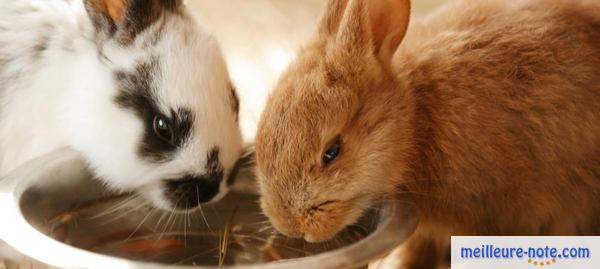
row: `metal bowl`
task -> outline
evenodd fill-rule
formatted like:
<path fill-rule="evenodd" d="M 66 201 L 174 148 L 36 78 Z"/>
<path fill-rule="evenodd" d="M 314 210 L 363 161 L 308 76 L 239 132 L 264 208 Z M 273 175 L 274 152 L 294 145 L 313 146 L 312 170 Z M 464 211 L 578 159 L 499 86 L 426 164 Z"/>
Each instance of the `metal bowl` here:
<path fill-rule="evenodd" d="M 202 211 L 185 214 L 176 214 L 152 208 L 133 196 L 112 193 L 92 177 L 85 163 L 77 152 L 66 148 L 31 161 L 0 180 L 0 214 L 2 221 L 0 238 L 25 255 L 49 265 L 61 268 L 111 269 L 150 268 L 313 268 L 354 268 L 363 266 L 387 253 L 400 244 L 413 232 L 416 222 L 414 208 L 408 203 L 387 202 L 364 216 L 358 223 L 327 242 L 312 244 L 278 235 L 270 226 L 257 205 L 257 195 L 235 190 L 220 202 L 204 206 Z"/>

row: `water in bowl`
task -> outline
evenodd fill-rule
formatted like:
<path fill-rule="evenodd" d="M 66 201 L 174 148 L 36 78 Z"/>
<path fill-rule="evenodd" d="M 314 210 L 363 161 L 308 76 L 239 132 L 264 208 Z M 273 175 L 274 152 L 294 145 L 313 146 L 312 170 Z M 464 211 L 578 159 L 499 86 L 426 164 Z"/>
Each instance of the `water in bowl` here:
<path fill-rule="evenodd" d="M 47 210 L 39 210 L 42 206 L 57 198 L 46 192 L 41 199 L 34 189 L 26 193 L 30 198 L 24 211 L 36 212 L 27 215 L 30 223 L 39 230 L 59 241 L 84 249 L 100 253 L 139 261 L 156 262 L 175 265 L 203 265 L 214 266 L 263 263 L 272 261 L 305 257 L 332 250 L 351 244 L 363 238 L 376 229 L 378 219 L 376 210 L 368 214 L 358 223 L 348 228 L 329 241 L 318 243 L 308 243 L 300 239 L 287 238 L 277 233 L 260 211 L 257 195 L 232 193 L 218 203 L 203 206 L 201 210 L 180 214 L 160 210 L 151 207 L 140 198 L 128 195 L 108 195 L 98 198 L 66 205 L 56 205 Z"/>

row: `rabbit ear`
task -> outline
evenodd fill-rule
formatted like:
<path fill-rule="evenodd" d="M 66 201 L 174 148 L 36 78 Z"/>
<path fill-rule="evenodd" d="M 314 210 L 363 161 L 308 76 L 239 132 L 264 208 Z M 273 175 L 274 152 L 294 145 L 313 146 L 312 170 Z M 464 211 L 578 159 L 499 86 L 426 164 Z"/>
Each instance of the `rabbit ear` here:
<path fill-rule="evenodd" d="M 182 0 L 84 0 L 86 10 L 98 34 L 100 34 L 102 39 L 116 38 L 121 45 L 128 45 L 132 43 L 136 36 L 153 23 L 166 11 L 177 11 L 181 5 Z"/>
<path fill-rule="evenodd" d="M 323 13 L 321 16 L 318 29 L 321 34 L 328 36 L 334 35 L 336 34 L 341 20 L 348 2 L 348 0 L 328 0 Z"/>
<path fill-rule="evenodd" d="M 410 14 L 410 0 L 351 0 L 347 7 L 337 35 L 337 42 L 347 49 L 355 50 L 357 49 L 362 50 L 367 49 L 377 55 L 393 53 L 401 42 L 407 30 Z"/>

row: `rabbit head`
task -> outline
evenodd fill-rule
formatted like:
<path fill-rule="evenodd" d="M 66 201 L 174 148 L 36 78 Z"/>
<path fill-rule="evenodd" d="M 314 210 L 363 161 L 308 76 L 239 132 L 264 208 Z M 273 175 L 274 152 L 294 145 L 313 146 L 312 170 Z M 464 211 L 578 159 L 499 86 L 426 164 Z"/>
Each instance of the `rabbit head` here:
<path fill-rule="evenodd" d="M 299 53 L 297 58 L 283 75 L 269 99 L 261 119 L 256 140 L 257 172 L 261 194 L 261 206 L 275 227 L 286 235 L 303 238 L 308 241 L 325 241 L 356 220 L 380 198 L 394 192 L 394 186 L 405 167 L 397 165 L 410 152 L 412 103 L 410 94 L 403 92 L 402 83 L 396 81 L 390 69 L 391 57 L 405 34 L 408 23 L 410 4 L 409 0 L 355 0 L 345 1 L 333 0 L 328 2 L 315 39 Z"/>
<path fill-rule="evenodd" d="M 232 177 L 235 164 L 242 151 L 240 130 L 237 122 L 239 105 L 235 90 L 230 81 L 225 62 L 215 39 L 197 24 L 187 11 L 181 0 L 83 0 L 95 51 L 87 64 L 79 68 L 76 81 L 71 86 L 73 93 L 67 94 L 65 120 L 69 138 L 75 148 L 82 152 L 99 178 L 115 189 L 139 192 L 156 206 L 167 209 L 195 209 L 202 203 L 218 200 L 227 190 L 228 178 Z"/>

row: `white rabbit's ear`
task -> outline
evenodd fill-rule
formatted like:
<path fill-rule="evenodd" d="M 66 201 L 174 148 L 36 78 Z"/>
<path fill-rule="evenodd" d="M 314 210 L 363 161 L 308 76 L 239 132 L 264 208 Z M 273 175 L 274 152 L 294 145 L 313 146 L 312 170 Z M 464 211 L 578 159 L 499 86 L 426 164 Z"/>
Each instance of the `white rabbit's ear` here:
<path fill-rule="evenodd" d="M 136 36 L 157 20 L 166 11 L 176 12 L 182 4 L 182 0 L 84 0 L 86 10 L 97 32 L 103 39 L 116 38 L 121 45 L 128 45 L 132 43 Z"/>
<path fill-rule="evenodd" d="M 410 13 L 410 0 L 351 0 L 347 6 L 337 34 L 337 42 L 346 49 L 355 50 L 369 50 L 377 55 L 393 53 L 396 49 L 404 37 L 409 23 Z"/>
<path fill-rule="evenodd" d="M 319 33 L 328 36 L 334 35 L 337 33 L 340 22 L 344 14 L 345 8 L 349 0 L 330 0 L 326 3 L 324 12 L 321 16 L 318 28 Z"/>

